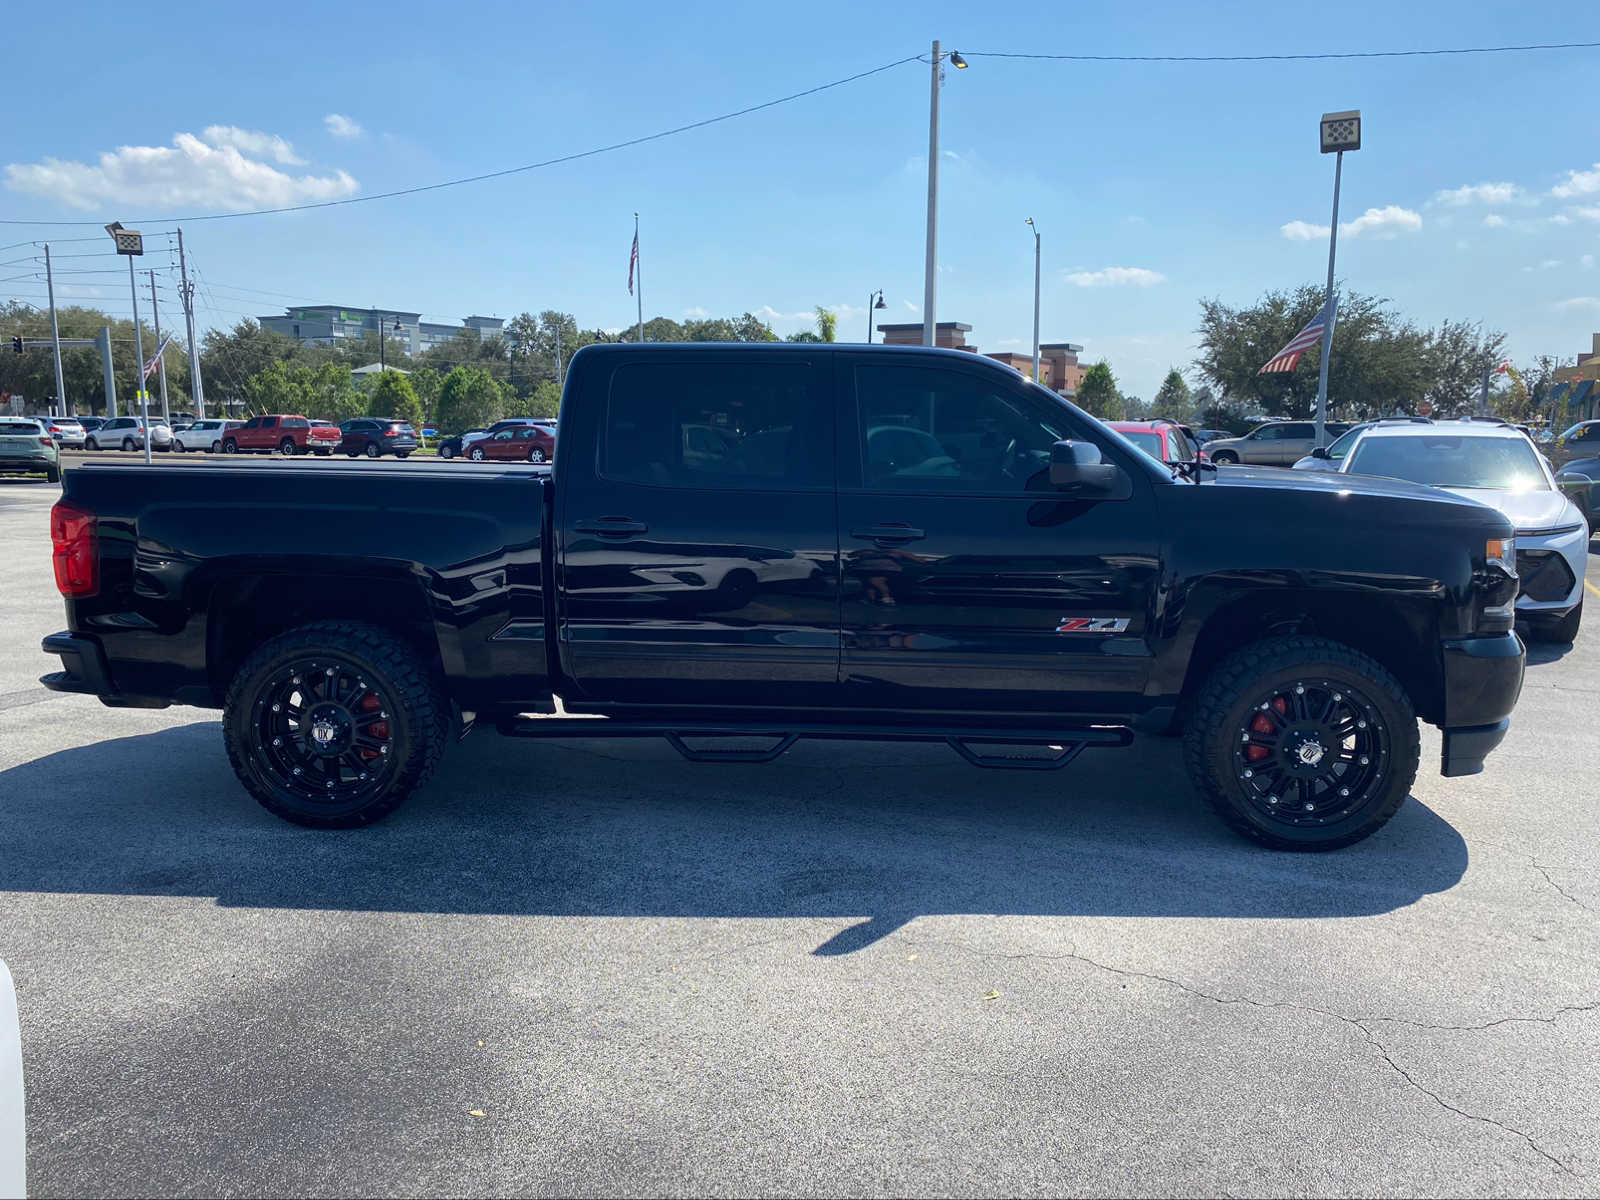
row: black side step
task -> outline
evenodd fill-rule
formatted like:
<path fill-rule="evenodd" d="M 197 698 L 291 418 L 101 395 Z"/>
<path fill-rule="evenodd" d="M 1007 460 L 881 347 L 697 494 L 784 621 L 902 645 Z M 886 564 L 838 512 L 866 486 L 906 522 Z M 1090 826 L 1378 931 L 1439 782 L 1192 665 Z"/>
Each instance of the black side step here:
<path fill-rule="evenodd" d="M 944 742 L 974 766 L 992 769 L 1055 770 L 1067 765 L 1088 747 L 1126 747 L 1133 739 L 1128 727 L 1102 725 L 1050 728 L 896 727 L 844 724 L 807 724 L 781 729 L 768 724 L 721 723 L 702 726 L 665 722 L 628 722 L 589 717 L 522 718 L 501 722 L 498 731 L 507 736 L 541 739 L 641 738 L 660 737 L 690 762 L 759 763 L 774 761 L 802 739 L 866 741 Z M 709 748 L 689 745 L 688 739 L 770 738 L 772 745 L 753 749 Z M 1018 755 L 980 749 L 987 747 L 1049 748 L 1055 752 L 1050 757 Z"/>

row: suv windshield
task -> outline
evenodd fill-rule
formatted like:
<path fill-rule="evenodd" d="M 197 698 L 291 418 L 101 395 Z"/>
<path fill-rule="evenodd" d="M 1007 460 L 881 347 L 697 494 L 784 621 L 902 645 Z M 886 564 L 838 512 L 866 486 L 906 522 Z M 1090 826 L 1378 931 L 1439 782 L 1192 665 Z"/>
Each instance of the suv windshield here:
<path fill-rule="evenodd" d="M 1352 453 L 1345 469 L 1350 473 L 1390 477 L 1438 487 L 1519 491 L 1549 490 L 1550 486 L 1533 447 L 1525 438 L 1431 435 L 1421 436 L 1363 438 Z"/>

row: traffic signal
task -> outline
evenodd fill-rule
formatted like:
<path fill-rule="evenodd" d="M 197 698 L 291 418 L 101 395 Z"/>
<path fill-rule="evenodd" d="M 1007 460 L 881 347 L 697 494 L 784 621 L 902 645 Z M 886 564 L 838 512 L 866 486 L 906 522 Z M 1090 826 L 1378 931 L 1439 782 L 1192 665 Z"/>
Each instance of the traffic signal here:
<path fill-rule="evenodd" d="M 14 354 L 19 356 L 24 354 L 23 338 L 15 335 L 12 339 L 12 346 Z"/>

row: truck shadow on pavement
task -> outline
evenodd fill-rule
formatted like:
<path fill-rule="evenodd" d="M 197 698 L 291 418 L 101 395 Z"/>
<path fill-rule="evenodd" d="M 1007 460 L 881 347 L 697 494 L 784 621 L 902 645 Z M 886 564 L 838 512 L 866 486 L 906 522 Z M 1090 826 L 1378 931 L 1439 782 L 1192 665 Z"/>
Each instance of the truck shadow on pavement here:
<path fill-rule="evenodd" d="M 1352 917 L 1387 913 L 1457 884 L 1468 864 L 1466 844 L 1451 824 L 1413 798 L 1384 830 L 1359 846 L 1325 855 L 1282 854 L 1250 846 L 1229 834 L 1195 796 L 1182 774 L 1178 742 L 1141 738 L 1131 750 L 1088 752 L 1062 772 L 993 772 L 967 767 L 941 746 L 805 743 L 772 766 L 690 765 L 656 742 L 524 743 L 481 732 L 449 752 L 432 782 L 384 823 L 358 831 L 318 832 L 291 826 L 266 813 L 239 787 L 225 761 L 217 721 L 206 720 L 56 753 L 0 773 L 0 890 L 213 897 L 225 906 L 479 914 L 851 919 L 813 952 L 830 956 L 861 949 L 924 914 L 1284 918 Z"/>

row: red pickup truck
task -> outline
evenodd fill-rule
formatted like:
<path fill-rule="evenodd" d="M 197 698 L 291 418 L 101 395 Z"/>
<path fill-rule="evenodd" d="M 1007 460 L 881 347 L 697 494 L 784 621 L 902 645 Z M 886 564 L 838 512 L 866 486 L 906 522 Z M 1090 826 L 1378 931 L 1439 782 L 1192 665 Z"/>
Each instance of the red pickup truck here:
<path fill-rule="evenodd" d="M 278 453 L 287 456 L 310 453 L 329 456 L 338 446 L 342 436 L 339 429 L 333 426 L 314 426 L 305 416 L 280 414 L 252 417 L 238 428 L 228 431 L 222 442 L 222 452 L 226 454 L 254 452 Z"/>

